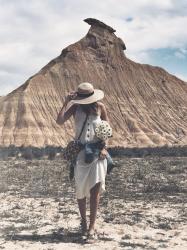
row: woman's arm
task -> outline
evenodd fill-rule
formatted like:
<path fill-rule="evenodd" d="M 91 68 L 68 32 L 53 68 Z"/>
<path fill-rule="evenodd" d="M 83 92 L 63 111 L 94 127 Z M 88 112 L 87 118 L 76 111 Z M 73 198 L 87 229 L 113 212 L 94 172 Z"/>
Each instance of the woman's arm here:
<path fill-rule="evenodd" d="M 74 105 L 72 105 L 66 112 L 68 102 L 74 98 L 76 94 L 77 93 L 73 92 L 69 94 L 68 95 L 65 100 L 64 104 L 57 117 L 57 118 L 56 122 L 60 125 L 61 125 L 67 121 L 71 116 L 75 114 L 76 108 L 78 106 Z"/>
<path fill-rule="evenodd" d="M 101 111 L 101 119 L 106 121 L 109 122 L 109 120 L 105 106 L 103 103 L 99 103 Z M 108 140 L 108 138 L 105 142 L 107 147 Z"/>
<path fill-rule="evenodd" d="M 76 109 L 76 105 L 74 105 L 70 107 L 66 112 L 65 108 L 66 110 L 66 105 L 64 108 L 63 106 L 60 112 L 59 112 L 56 122 L 60 125 L 64 124 L 71 116 L 75 114 Z"/>
<path fill-rule="evenodd" d="M 99 103 L 100 108 L 101 112 L 101 119 L 109 122 L 109 121 L 106 109 L 105 105 L 103 103 Z"/>
<path fill-rule="evenodd" d="M 103 103 L 99 103 L 100 108 L 101 112 L 101 119 L 106 121 L 109 122 L 109 121 L 106 109 L 104 104 Z M 107 149 L 106 151 L 108 140 L 108 138 L 105 142 L 105 147 L 101 150 L 99 159 L 105 159 L 105 158 L 107 154 Z"/>

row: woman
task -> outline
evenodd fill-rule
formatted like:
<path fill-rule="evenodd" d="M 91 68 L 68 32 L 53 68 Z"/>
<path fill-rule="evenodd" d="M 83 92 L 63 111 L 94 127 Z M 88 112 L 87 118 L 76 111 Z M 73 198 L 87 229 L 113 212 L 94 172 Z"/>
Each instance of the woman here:
<path fill-rule="evenodd" d="M 107 152 L 105 147 L 100 150 L 99 158 L 94 159 L 91 163 L 85 163 L 85 154 L 84 149 L 78 154 L 76 163 L 74 171 L 75 177 L 76 196 L 77 198 L 80 213 L 81 217 L 81 227 L 83 235 L 87 234 L 87 238 L 94 238 L 95 232 L 95 224 L 97 212 L 100 196 L 100 191 L 105 191 L 105 179 L 107 171 L 107 163 L 106 158 Z M 63 124 L 67 120 L 73 115 L 75 122 L 75 138 L 78 138 L 79 134 L 82 132 L 80 139 L 82 143 L 91 142 L 97 142 L 98 140 L 95 135 L 94 128 L 95 125 L 102 120 L 108 121 L 107 113 L 105 107 L 103 103 L 99 102 L 105 96 L 102 90 L 94 89 L 92 84 L 88 83 L 81 83 L 78 87 L 77 92 L 72 92 L 66 97 L 64 105 L 57 117 L 57 124 Z M 86 210 L 86 198 L 90 198 L 90 221 L 89 226 L 87 229 Z M 84 128 L 82 131 L 83 124 L 85 124 Z"/>

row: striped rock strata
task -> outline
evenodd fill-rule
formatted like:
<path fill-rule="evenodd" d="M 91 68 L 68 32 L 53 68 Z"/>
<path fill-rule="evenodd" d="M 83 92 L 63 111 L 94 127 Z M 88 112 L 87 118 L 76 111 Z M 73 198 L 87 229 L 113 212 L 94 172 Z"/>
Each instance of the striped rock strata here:
<path fill-rule="evenodd" d="M 11 144 L 19 146 L 23 145 L 26 146 L 31 145 L 40 147 L 47 145 L 59 145 L 64 146 L 73 135 L 73 122 L 72 120 L 61 126 L 56 123 L 57 114 L 61 108 L 65 96 L 70 91 L 76 88 L 79 83 L 87 81 L 93 83 L 95 87 L 104 90 L 105 94 L 104 102 L 109 113 L 109 117 L 114 131 L 114 136 L 110 141 L 111 145 L 132 146 L 142 147 L 143 146 L 156 146 L 176 144 L 187 144 L 187 84 L 176 77 L 168 73 L 162 68 L 136 63 L 126 57 L 124 53 L 126 47 L 123 41 L 115 35 L 115 30 L 101 22 L 94 19 L 86 19 L 85 21 L 91 26 L 87 34 L 79 41 L 62 50 L 61 54 L 50 62 L 22 85 L 6 96 L 0 98 L 0 145 L 7 146 Z"/>

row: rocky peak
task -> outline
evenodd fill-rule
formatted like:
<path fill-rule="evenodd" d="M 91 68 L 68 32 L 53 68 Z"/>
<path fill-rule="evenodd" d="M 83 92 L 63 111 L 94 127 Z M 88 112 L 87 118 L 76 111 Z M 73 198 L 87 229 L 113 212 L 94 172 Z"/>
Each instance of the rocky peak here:
<path fill-rule="evenodd" d="M 123 52 L 126 48 L 125 44 L 122 39 L 118 37 L 114 34 L 115 30 L 111 27 L 100 21 L 96 19 L 90 18 L 83 20 L 91 26 L 86 36 L 81 40 L 82 46 L 82 48 L 86 49 L 91 50 L 93 54 L 95 54 L 99 61 L 100 59 L 104 62 L 108 61 L 109 59 L 115 61 L 116 56 L 122 58 L 126 57 L 125 56 L 124 52 Z"/>
<path fill-rule="evenodd" d="M 90 39 L 90 45 L 95 48 L 101 48 L 105 46 L 106 47 L 109 49 L 116 47 L 117 47 L 121 50 L 125 50 L 126 48 L 125 44 L 122 39 L 118 37 L 114 34 L 115 30 L 111 27 L 100 21 L 96 19 L 90 18 L 83 20 L 90 25 L 91 25 L 91 28 L 90 28 L 86 37 L 89 41 Z"/>
<path fill-rule="evenodd" d="M 125 58 L 124 50 L 126 49 L 125 43 L 124 43 L 122 39 L 118 37 L 114 34 L 115 30 L 113 28 L 98 20 L 93 18 L 88 18 L 84 20 L 84 21 L 90 25 L 92 25 L 91 26 L 88 32 L 85 37 L 84 37 L 79 41 L 77 43 L 73 44 L 62 50 L 61 57 L 62 61 L 64 58 L 74 60 L 79 60 L 81 57 L 86 55 L 83 53 L 92 54 L 93 60 L 99 61 L 108 65 L 110 61 L 110 63 L 114 68 L 117 63 L 119 57 L 120 58 Z M 54 61 L 52 61 L 50 65 L 53 65 Z M 79 55 L 78 57 L 76 56 Z"/>
<path fill-rule="evenodd" d="M 108 111 L 110 120 L 114 135 L 110 141 L 111 145 L 132 146 L 140 147 L 145 146 L 152 146 L 171 145 L 177 143 L 182 145 L 187 143 L 187 125 L 186 121 L 187 113 L 187 85 L 179 79 L 169 74 L 160 68 L 142 64 L 136 63 L 126 57 L 124 53 L 125 45 L 123 41 L 116 36 L 114 29 L 100 21 L 92 18 L 84 20 L 91 26 L 87 34 L 79 41 L 69 46 L 62 51 L 61 55 L 51 61 L 36 74 L 30 78 L 21 86 L 4 97 L 0 97 L 0 145 L 8 145 L 13 144 L 18 146 L 22 145 L 26 146 L 65 145 L 72 138 L 73 132 L 73 121 L 71 120 L 62 126 L 59 126 L 56 122 L 57 115 L 62 107 L 64 98 L 68 92 L 76 89 L 79 83 L 87 81 L 93 83 L 95 87 L 104 90 L 105 94 L 104 102 Z"/>
<path fill-rule="evenodd" d="M 83 20 L 90 25 L 92 26 L 90 27 L 95 27 L 99 28 L 98 27 L 103 29 L 106 30 L 107 30 L 111 33 L 113 33 L 117 31 L 115 30 L 111 27 L 100 21 L 96 19 L 92 18 L 86 18 L 88 19 Z"/>

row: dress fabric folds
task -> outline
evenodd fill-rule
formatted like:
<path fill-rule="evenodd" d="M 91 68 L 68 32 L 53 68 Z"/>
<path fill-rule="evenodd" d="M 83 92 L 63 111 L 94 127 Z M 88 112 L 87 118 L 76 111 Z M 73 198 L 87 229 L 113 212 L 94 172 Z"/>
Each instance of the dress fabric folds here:
<path fill-rule="evenodd" d="M 81 150 L 77 157 L 77 159 L 74 172 L 75 179 L 76 197 L 78 199 L 82 199 L 86 197 L 90 197 L 90 190 L 96 183 L 101 182 L 100 188 L 100 192 L 106 191 L 105 190 L 105 179 L 107 172 L 107 161 L 106 159 L 102 160 L 99 160 L 98 157 L 93 158 L 95 159 L 90 163 L 85 163 L 85 149 Z M 92 142 L 96 142 L 99 140 L 98 139 L 95 135 L 94 129 L 97 123 L 101 121 L 100 115 L 90 114 L 87 119 L 84 129 L 80 138 L 80 139 L 82 143 Z M 79 105 L 78 107 L 75 116 L 75 137 L 76 139 L 79 135 L 81 131 L 84 122 L 86 118 L 86 114 L 83 111 Z"/>

